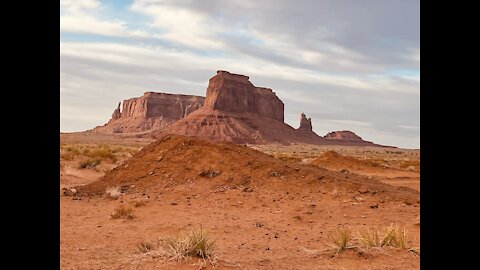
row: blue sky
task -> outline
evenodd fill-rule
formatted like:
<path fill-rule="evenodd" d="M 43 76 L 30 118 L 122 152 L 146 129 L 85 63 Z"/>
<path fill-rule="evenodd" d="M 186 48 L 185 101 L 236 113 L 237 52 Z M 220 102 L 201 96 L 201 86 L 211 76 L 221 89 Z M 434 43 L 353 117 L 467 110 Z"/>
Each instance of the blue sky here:
<path fill-rule="evenodd" d="M 200 1 L 184 0 L 134 0 L 130 1 L 62 0 L 60 17 L 61 95 L 61 132 L 88 130 L 106 122 L 120 100 L 142 95 L 146 91 L 192 94 L 204 96 L 209 79 L 220 69 L 249 76 L 254 85 L 272 88 L 285 104 L 285 123 L 298 128 L 301 111 L 311 118 L 314 130 L 320 135 L 337 130 L 351 130 L 363 138 L 377 143 L 409 148 L 419 148 L 420 94 L 419 1 L 343 0 L 301 1 L 207 0 Z"/>

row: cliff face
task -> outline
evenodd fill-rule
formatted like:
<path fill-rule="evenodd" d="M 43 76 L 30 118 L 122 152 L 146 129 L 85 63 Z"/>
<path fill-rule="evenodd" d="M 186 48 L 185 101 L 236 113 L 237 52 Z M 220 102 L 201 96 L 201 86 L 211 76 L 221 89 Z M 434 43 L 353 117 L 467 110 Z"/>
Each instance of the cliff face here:
<path fill-rule="evenodd" d="M 217 75 L 210 79 L 206 94 L 205 107 L 221 111 L 237 113 L 243 113 L 248 112 L 262 117 L 274 119 L 283 122 L 284 120 L 284 104 L 275 94 L 272 89 L 259 87 L 255 87 L 249 80 L 248 76 L 230 73 L 226 71 L 217 71 Z"/>
<path fill-rule="evenodd" d="M 205 99 L 204 97 L 188 95 L 172 94 L 150 92 L 146 92 L 143 96 L 124 100 L 122 109 L 120 112 L 120 102 L 117 109 L 115 109 L 110 120 L 104 126 L 96 127 L 93 131 L 101 133 L 127 133 L 144 132 L 164 128 L 174 122 L 185 117 L 192 112 L 203 106 Z"/>
<path fill-rule="evenodd" d="M 123 101 L 123 109 L 119 118 L 138 117 L 150 118 L 153 117 L 161 117 L 165 119 L 178 120 L 184 117 L 195 110 L 203 106 L 205 99 L 204 97 L 196 96 L 150 92 L 146 92 L 142 97 L 134 98 Z"/>
<path fill-rule="evenodd" d="M 238 143 L 251 143 L 255 144 L 300 142 L 316 144 L 325 140 L 311 131 L 303 134 L 290 126 L 284 123 L 284 104 L 270 88 L 255 87 L 249 80 L 248 76 L 233 74 L 226 71 L 217 71 L 216 75 L 211 78 L 207 87 L 205 105 L 201 108 L 156 134 L 157 139 L 167 134 L 175 134 L 200 137 L 204 139 L 216 141 L 228 141 Z"/>

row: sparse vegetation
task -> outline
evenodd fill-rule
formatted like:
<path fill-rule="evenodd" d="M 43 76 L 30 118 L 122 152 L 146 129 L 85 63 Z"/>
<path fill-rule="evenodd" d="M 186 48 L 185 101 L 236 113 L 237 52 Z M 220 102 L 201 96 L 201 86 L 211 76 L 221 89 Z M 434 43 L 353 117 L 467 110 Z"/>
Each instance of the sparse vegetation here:
<path fill-rule="evenodd" d="M 214 266 L 216 261 L 215 250 L 215 242 L 210 239 L 206 231 L 201 228 L 197 229 L 194 229 L 187 234 L 181 233 L 174 235 L 160 238 L 156 241 L 146 241 L 139 244 L 136 248 L 142 253 L 146 253 L 151 252 L 155 255 L 175 261 L 181 261 L 196 257 L 209 260 Z"/>
<path fill-rule="evenodd" d="M 99 159 L 87 159 L 89 160 L 81 161 L 79 164 L 79 168 L 82 169 L 89 168 L 93 168 L 95 167 L 101 163 L 101 160 Z"/>
<path fill-rule="evenodd" d="M 393 224 L 388 227 L 381 233 L 378 228 L 374 228 L 358 233 L 359 237 L 358 238 L 359 242 L 365 247 L 376 247 L 380 248 L 385 247 L 390 247 L 407 250 L 417 255 L 421 254 L 420 253 L 419 248 L 409 246 L 408 241 L 408 231 L 404 227 L 400 228 L 397 224 Z"/>
<path fill-rule="evenodd" d="M 116 200 L 117 199 L 121 196 L 121 189 L 118 187 L 107 187 L 106 192 L 107 197 L 111 198 Z"/>
<path fill-rule="evenodd" d="M 60 155 L 61 159 L 68 160 L 73 160 L 74 157 L 85 157 L 91 159 L 105 160 L 109 160 L 114 163 L 117 162 L 118 156 L 124 155 L 129 156 L 133 155 L 141 149 L 138 147 L 129 146 L 109 145 L 83 144 L 61 144 L 60 147 Z"/>
<path fill-rule="evenodd" d="M 388 246 L 391 242 L 394 236 L 395 231 L 393 230 L 393 226 L 387 228 L 382 234 L 378 228 L 373 228 L 362 231 L 357 234 L 359 235 L 358 239 L 361 244 L 366 247 L 383 247 Z"/>
<path fill-rule="evenodd" d="M 334 251 L 336 255 L 341 252 L 354 247 L 351 243 L 352 238 L 350 230 L 346 229 L 340 229 L 329 235 L 331 242 L 331 248 L 330 250 Z"/>
<path fill-rule="evenodd" d="M 134 218 L 133 211 L 133 209 L 124 205 L 120 205 L 113 210 L 115 211 L 111 214 L 111 218 L 114 219 L 119 219 L 130 220 Z"/>

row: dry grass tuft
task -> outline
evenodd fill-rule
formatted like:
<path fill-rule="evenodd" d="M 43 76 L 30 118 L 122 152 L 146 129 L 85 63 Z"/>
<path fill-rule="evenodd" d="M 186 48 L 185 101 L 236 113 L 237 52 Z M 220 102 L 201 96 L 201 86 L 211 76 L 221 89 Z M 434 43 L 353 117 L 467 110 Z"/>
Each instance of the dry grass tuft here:
<path fill-rule="evenodd" d="M 182 233 L 170 236 L 160 238 L 155 242 L 148 241 L 140 243 L 137 247 L 138 250 L 143 253 L 153 252 L 151 254 L 175 261 L 184 261 L 190 258 L 201 258 L 205 260 L 209 260 L 212 265 L 216 265 L 216 257 L 215 252 L 216 246 L 214 241 L 210 239 L 206 231 L 201 228 L 199 229 L 195 229 L 187 233 Z"/>
<path fill-rule="evenodd" d="M 420 249 L 415 247 L 410 247 L 408 243 L 408 232 L 403 226 L 402 228 L 396 224 L 392 224 L 383 231 L 383 233 L 377 228 L 373 228 L 362 232 L 358 232 L 358 239 L 361 244 L 365 247 L 376 247 L 381 248 L 386 247 L 390 247 L 407 250 L 411 252 L 416 255 L 420 255 Z"/>
<path fill-rule="evenodd" d="M 117 199 L 122 195 L 121 190 L 119 187 L 107 187 L 106 192 L 107 197 L 111 198 L 116 200 Z"/>
<path fill-rule="evenodd" d="M 350 230 L 346 229 L 340 229 L 329 235 L 329 237 L 332 243 L 330 246 L 331 248 L 326 250 L 329 251 L 334 251 L 335 255 L 339 254 L 341 252 L 354 247 L 351 243 L 352 238 Z"/>
<path fill-rule="evenodd" d="M 393 235 L 391 240 L 390 242 L 390 246 L 401 249 L 407 249 L 408 247 L 408 232 L 405 228 L 401 228 L 397 225 L 391 225 L 388 230 L 391 230 Z"/>
<path fill-rule="evenodd" d="M 119 219 L 130 220 L 134 218 L 133 211 L 133 209 L 129 207 L 123 206 L 125 205 L 120 205 L 120 206 L 115 208 L 113 213 L 111 214 L 111 218 L 114 219 Z"/>
<path fill-rule="evenodd" d="M 101 162 L 101 160 L 99 159 L 89 159 L 85 161 L 81 161 L 79 164 L 79 168 L 82 169 L 89 168 L 93 168 L 100 164 Z"/>

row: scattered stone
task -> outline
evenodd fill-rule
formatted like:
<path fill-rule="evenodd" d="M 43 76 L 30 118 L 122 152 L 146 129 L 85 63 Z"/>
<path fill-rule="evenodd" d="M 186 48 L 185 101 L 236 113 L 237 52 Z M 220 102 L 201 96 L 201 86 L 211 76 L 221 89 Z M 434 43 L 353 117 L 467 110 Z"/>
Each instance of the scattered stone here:
<path fill-rule="evenodd" d="M 172 202 L 171 205 L 177 205 L 177 203 L 176 202 Z"/>
<path fill-rule="evenodd" d="M 153 175 L 154 173 L 154 171 L 153 171 L 149 173 L 149 175 Z"/>
<path fill-rule="evenodd" d="M 272 171 L 271 174 L 271 176 L 273 176 L 277 177 L 281 175 L 280 173 L 276 171 Z"/>
<path fill-rule="evenodd" d="M 261 222 L 256 222 L 255 225 L 257 227 L 264 227 L 265 225 Z"/>
<path fill-rule="evenodd" d="M 63 195 L 66 196 L 75 196 L 77 194 L 77 190 L 74 188 L 63 188 Z"/>
<path fill-rule="evenodd" d="M 361 187 L 358 191 L 359 193 L 364 194 L 369 192 L 369 190 L 367 188 L 363 187 Z"/>
<path fill-rule="evenodd" d="M 204 177 L 213 178 L 221 174 L 221 172 L 219 171 L 208 169 L 210 170 L 203 170 L 203 169 L 199 172 L 199 176 Z"/>
<path fill-rule="evenodd" d="M 249 187 L 245 187 L 243 190 L 243 192 L 253 192 L 253 188 Z"/>
<path fill-rule="evenodd" d="M 371 208 L 373 209 L 378 208 L 378 204 L 372 204 L 374 205 L 370 205 L 370 209 Z"/>

